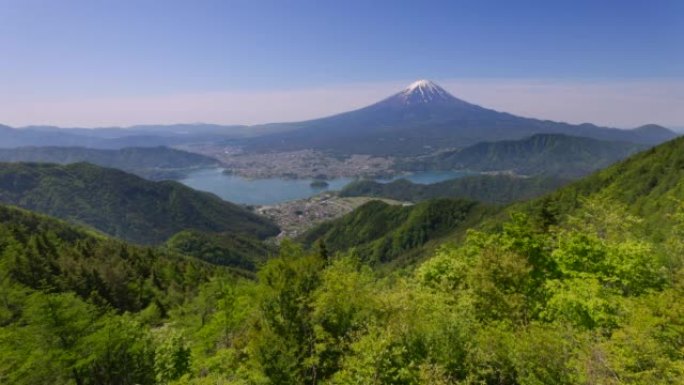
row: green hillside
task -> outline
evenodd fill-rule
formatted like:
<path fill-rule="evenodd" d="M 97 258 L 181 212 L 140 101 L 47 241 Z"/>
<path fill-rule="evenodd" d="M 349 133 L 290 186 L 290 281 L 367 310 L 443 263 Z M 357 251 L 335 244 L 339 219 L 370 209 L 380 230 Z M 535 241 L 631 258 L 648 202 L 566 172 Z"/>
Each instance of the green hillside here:
<path fill-rule="evenodd" d="M 504 204 L 516 201 L 530 199 L 554 190 L 568 182 L 560 178 L 548 177 L 535 177 L 525 178 L 506 175 L 480 175 L 478 176 L 470 176 L 426 185 L 413 183 L 405 179 L 401 179 L 388 183 L 384 183 L 368 180 L 364 180 L 353 182 L 343 188 L 339 194 L 344 197 L 359 196 L 366 196 L 416 202 L 438 198 L 460 198 L 476 200 L 487 203 Z"/>
<path fill-rule="evenodd" d="M 464 230 L 478 222 L 483 216 L 495 210 L 474 201 L 458 199 L 436 199 L 409 206 L 390 205 L 380 201 L 372 201 L 365 204 L 341 218 L 319 225 L 302 236 L 303 243 L 310 246 L 322 241 L 328 252 L 333 253 L 352 250 L 365 261 L 373 264 L 390 262 L 400 258 L 418 257 L 424 252 L 423 247 L 430 242 L 445 236 L 459 229 Z"/>
<path fill-rule="evenodd" d="M 527 209 L 549 223 L 558 223 L 561 217 L 571 213 L 581 205 L 584 198 L 600 197 L 618 202 L 626 206 L 628 213 L 644 218 L 641 226 L 647 234 L 657 240 L 668 235 L 674 227 L 673 213 L 684 198 L 684 138 L 678 138 L 635 155 L 625 160 L 559 190 L 545 197 L 523 205 Z"/>
<path fill-rule="evenodd" d="M 479 171 L 509 171 L 523 175 L 543 175 L 564 178 L 578 178 L 600 169 L 648 147 L 646 145 L 627 142 L 608 141 L 558 134 L 537 134 L 523 139 L 480 143 L 458 150 L 444 152 L 402 164 L 398 167 L 410 170 L 432 170 L 465 169 Z"/>
<path fill-rule="evenodd" d="M 186 366 L 182 362 L 188 351 L 172 336 L 161 332 L 153 336 L 151 327 L 168 317 L 168 312 L 196 293 L 199 286 L 220 272 L 216 268 L 196 260 L 156 249 L 134 246 L 77 228 L 60 221 L 0 204 L 0 384 L 149 384 L 174 376 L 174 372 Z"/>
<path fill-rule="evenodd" d="M 212 194 L 196 191 L 176 182 L 152 182 L 124 172 L 83 163 L 66 165 L 16 163 L 0 164 L 0 202 L 14 205 L 64 219 L 74 223 L 86 224 L 108 234 L 137 243 L 149 244 L 160 243 L 182 230 L 191 229 L 213 232 L 228 232 L 264 238 L 278 233 L 277 227 L 266 219 L 258 216 L 239 206 L 224 201 Z"/>
<path fill-rule="evenodd" d="M 253 237 L 228 233 L 207 233 L 194 230 L 185 230 L 171 237 L 165 244 L 168 248 L 178 253 L 188 255 L 216 265 L 229 266 L 248 275 L 252 275 L 257 270 L 258 266 L 262 264 L 272 255 L 276 253 L 275 248 L 264 243 Z"/>
<path fill-rule="evenodd" d="M 19 147 L 21 148 L 0 149 L 0 162 L 35 162 L 65 164 L 85 162 L 101 166 L 120 169 L 150 179 L 175 179 L 183 175 L 186 171 L 202 167 L 211 167 L 217 164 L 218 160 L 198 154 L 191 153 L 166 147 L 154 147 L 146 148 L 136 147 L 113 150 L 98 149 L 79 147 Z"/>
<path fill-rule="evenodd" d="M 155 302 L 158 306 L 175 295 L 183 296 L 185 291 L 192 290 L 192 286 L 208 278 L 212 267 L 196 260 L 150 248 L 132 245 L 97 234 L 87 229 L 75 227 L 58 220 L 16 208 L 0 205 L 0 249 L 3 284 L 15 282 L 33 290 L 41 290 L 49 292 L 73 292 L 85 299 L 123 311 L 140 311 Z M 196 283 L 184 282 L 183 274 L 194 271 Z M 1 323 L 12 319 L 12 314 L 3 314 Z"/>

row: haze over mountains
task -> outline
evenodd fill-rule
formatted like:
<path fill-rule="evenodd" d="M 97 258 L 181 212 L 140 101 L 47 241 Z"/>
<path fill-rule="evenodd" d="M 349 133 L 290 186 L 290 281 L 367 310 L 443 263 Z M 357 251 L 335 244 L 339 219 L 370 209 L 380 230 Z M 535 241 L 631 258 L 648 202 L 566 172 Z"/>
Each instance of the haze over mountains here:
<path fill-rule="evenodd" d="M 214 167 L 218 164 L 218 160 L 202 155 L 165 147 L 129 147 L 115 150 L 74 147 L 45 146 L 47 147 L 25 147 L 4 149 L 0 147 L 0 162 L 33 162 L 66 164 L 82 162 L 86 162 L 105 167 L 117 168 L 150 179 L 175 179 L 182 176 L 187 172 L 200 168 Z"/>
<path fill-rule="evenodd" d="M 314 120 L 249 126 L 229 126 L 205 124 L 186 124 L 97 129 L 62 129 L 55 127 L 39 126 L 16 129 L 0 125 L 0 147 L 43 146 L 78 146 L 113 149 L 127 147 L 171 146 L 192 143 L 220 143 L 241 146 L 247 151 L 255 152 L 288 151 L 306 149 L 314 149 L 344 154 L 405 155 L 425 154 L 438 149 L 461 147 L 484 141 L 518 139 L 539 133 L 554 133 L 652 145 L 660 143 L 676 136 L 671 130 L 652 124 L 629 130 L 601 127 L 590 124 L 577 125 L 523 117 L 482 107 L 457 98 L 438 85 L 428 80 L 418 80 L 394 95 L 364 108 Z"/>
<path fill-rule="evenodd" d="M 85 147 L 103 149 L 118 149 L 128 147 L 145 147 L 168 146 L 191 142 L 207 142 L 242 137 L 249 133 L 244 126 L 228 126 L 204 124 L 179 124 L 175 125 L 137 126 L 125 128 L 117 127 L 92 129 L 82 128 L 63 128 L 51 126 L 31 126 L 20 128 L 14 128 L 0 124 L 0 148 L 10 148 L 30 146 L 60 146 Z"/>

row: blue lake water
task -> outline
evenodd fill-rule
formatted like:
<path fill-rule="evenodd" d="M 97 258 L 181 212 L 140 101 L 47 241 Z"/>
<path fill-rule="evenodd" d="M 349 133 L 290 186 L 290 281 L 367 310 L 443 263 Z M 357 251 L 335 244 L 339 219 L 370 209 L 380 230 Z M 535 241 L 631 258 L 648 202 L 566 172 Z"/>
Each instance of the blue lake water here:
<path fill-rule="evenodd" d="M 312 179 L 287 179 L 281 178 L 249 179 L 234 175 L 223 174 L 223 169 L 206 169 L 193 172 L 179 182 L 195 189 L 214 193 L 223 199 L 234 203 L 264 205 L 279 203 L 292 200 L 307 198 L 325 191 L 333 191 L 342 189 L 345 185 L 355 180 L 354 178 L 340 178 L 326 181 L 330 185 L 326 188 L 314 188 L 310 186 Z M 429 171 L 404 175 L 389 179 L 378 179 L 379 182 L 388 182 L 401 178 L 408 179 L 415 183 L 428 184 L 461 177 L 472 174 L 462 171 Z"/>

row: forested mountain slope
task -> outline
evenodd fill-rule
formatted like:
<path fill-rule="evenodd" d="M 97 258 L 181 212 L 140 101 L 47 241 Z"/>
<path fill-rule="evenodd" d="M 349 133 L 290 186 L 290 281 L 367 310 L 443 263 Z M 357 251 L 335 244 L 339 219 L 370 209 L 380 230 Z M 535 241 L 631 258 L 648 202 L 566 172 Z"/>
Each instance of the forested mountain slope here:
<path fill-rule="evenodd" d="M 462 198 L 497 204 L 506 204 L 516 201 L 530 199 L 554 190 L 566 184 L 569 180 L 551 177 L 520 177 L 508 175 L 479 175 L 459 178 L 431 184 L 421 184 L 413 183 L 405 179 L 401 179 L 387 183 L 383 183 L 370 180 L 362 180 L 350 183 L 339 192 L 340 196 L 362 196 L 377 197 L 416 202 L 438 198 Z"/>
<path fill-rule="evenodd" d="M 56 219 L 5 205 L 0 205 L 0 251 L 4 284 L 15 282 L 31 289 L 52 292 L 73 292 L 85 299 L 123 311 L 139 311 L 153 303 L 162 305 L 170 291 L 192 290 L 192 285 L 206 279 L 213 268 L 209 265 L 193 259 L 183 257 L 179 254 L 165 253 L 160 249 L 131 245 L 119 240 L 114 240 L 85 228 L 79 228 Z M 183 282 L 183 275 L 193 269 L 198 281 L 189 286 Z M 11 318 L 10 314 L 2 314 Z"/>
<path fill-rule="evenodd" d="M 521 205 L 535 214 L 542 220 L 551 223 L 556 223 L 565 215 L 572 214 L 575 209 L 582 205 L 584 198 L 601 197 L 624 204 L 629 213 L 644 218 L 641 226 L 649 235 L 657 239 L 670 233 L 674 227 L 673 213 L 684 198 L 684 138 L 678 138 L 632 156 L 628 159 L 593 174 L 544 197 Z"/>
<path fill-rule="evenodd" d="M 219 273 L 217 268 L 194 259 L 156 249 L 134 246 L 78 228 L 61 221 L 0 204 L 0 384 L 152 384 L 178 377 L 178 371 L 187 368 L 188 351 L 177 338 L 167 332 L 151 333 L 151 327 L 168 317 L 168 312 L 198 291 L 197 287 Z"/>
<path fill-rule="evenodd" d="M 479 171 L 507 171 L 523 175 L 542 175 L 569 179 L 582 177 L 611 164 L 648 147 L 647 145 L 616 141 L 609 141 L 559 134 L 537 134 L 523 139 L 480 143 L 458 150 L 448 151 L 425 157 L 413 162 L 407 162 L 398 166 L 410 170 L 434 170 L 463 169 Z"/>
<path fill-rule="evenodd" d="M 228 232 L 224 233 L 210 233 L 193 230 L 184 230 L 171 237 L 165 244 L 167 248 L 178 253 L 194 257 L 216 265 L 229 266 L 234 270 L 253 277 L 254 272 L 270 257 L 277 253 L 277 248 L 252 236 L 247 236 Z"/>
<path fill-rule="evenodd" d="M 400 258 L 405 259 L 412 256 L 420 256 L 423 252 L 423 246 L 458 230 L 464 231 L 481 220 L 495 209 L 474 201 L 461 199 L 437 199 L 407 206 L 390 205 L 380 201 L 372 201 L 363 205 L 352 212 L 338 219 L 324 223 L 305 233 L 302 237 L 303 243 L 310 246 L 319 243 L 324 244 L 327 252 L 334 253 L 352 250 L 365 261 L 372 264 L 387 263 Z"/>
<path fill-rule="evenodd" d="M 278 234 L 278 228 L 269 221 L 237 205 L 224 201 L 212 194 L 196 191 L 176 182 L 152 182 L 121 171 L 83 163 L 64 165 L 25 163 L 0 163 L 0 202 L 15 205 L 61 218 L 76 223 L 86 224 L 113 236 L 143 244 L 161 243 L 177 232 L 188 229 L 213 232 L 230 232 L 263 238 Z"/>

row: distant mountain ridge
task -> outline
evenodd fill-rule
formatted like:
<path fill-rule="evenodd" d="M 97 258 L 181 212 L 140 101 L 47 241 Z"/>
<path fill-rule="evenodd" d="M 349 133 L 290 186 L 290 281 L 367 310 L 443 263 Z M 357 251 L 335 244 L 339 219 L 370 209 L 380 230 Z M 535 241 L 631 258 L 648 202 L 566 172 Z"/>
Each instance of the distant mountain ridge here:
<path fill-rule="evenodd" d="M 345 155 L 352 154 L 364 154 L 400 156 L 425 154 L 442 149 L 463 147 L 484 141 L 513 140 L 541 133 L 556 133 L 612 141 L 623 141 L 641 144 L 655 145 L 678 136 L 672 130 L 656 125 L 647 125 L 630 130 L 602 127 L 587 123 L 578 125 L 524 117 L 479 106 L 457 98 L 435 83 L 428 80 L 418 80 L 394 95 L 366 107 L 321 118 L 298 122 L 274 123 L 249 126 L 234 125 L 230 126 L 205 124 L 145 125 L 122 128 L 83 129 L 79 128 L 63 129 L 47 126 L 36 126 L 17 129 L 0 125 L 0 148 L 31 146 L 74 146 L 115 149 L 126 147 L 148 147 L 203 143 L 240 146 L 248 152 L 271 152 L 313 149 Z"/>
<path fill-rule="evenodd" d="M 196 191 L 177 182 L 152 182 L 116 169 L 105 168 L 85 163 L 64 165 L 29 163 L 0 163 L 0 202 L 57 217 L 75 223 L 88 225 L 110 235 L 141 244 L 160 244 L 179 231 L 191 229 L 209 232 L 228 232 L 261 238 L 279 234 L 278 227 L 265 218 L 259 216 L 237 205 L 222 200 L 213 194 Z"/>
<path fill-rule="evenodd" d="M 64 147 L 50 146 L 48 147 L 24 147 L 8 149 L 0 149 L 0 162 L 33 162 L 67 164 L 82 162 L 86 162 L 100 166 L 120 169 L 150 179 L 172 179 L 183 174 L 183 170 L 216 166 L 219 162 L 215 159 L 202 155 L 165 147 L 134 147 L 115 150 L 98 149 L 79 147 Z"/>
<path fill-rule="evenodd" d="M 31 126 L 16 128 L 0 125 L 0 148 L 34 147 L 51 146 L 83 147 L 103 149 L 119 149 L 127 147 L 148 147 L 169 146 L 189 143 L 222 141 L 228 139 L 241 138 L 260 133 L 246 126 L 234 125 L 219 125 L 199 123 L 195 124 L 143 125 L 128 127 L 77 128 L 65 128 L 53 126 Z"/>
<path fill-rule="evenodd" d="M 626 142 L 606 141 L 583 137 L 578 137 L 561 134 L 536 134 L 523 139 L 492 142 L 483 142 L 458 150 L 447 151 L 424 157 L 417 160 L 404 162 L 398 167 L 413 171 L 430 170 L 465 169 L 476 171 L 508 171 L 523 175 L 541 175 L 575 179 L 612 164 L 648 147 L 648 145 Z"/>
<path fill-rule="evenodd" d="M 623 204 L 628 211 L 644 219 L 641 225 L 656 241 L 676 230 L 677 218 L 674 214 L 679 206 L 684 204 L 684 137 L 680 137 L 636 154 L 626 159 L 561 188 L 546 196 L 519 204 L 516 208 L 524 207 L 545 221 L 560 221 L 565 215 L 573 213 L 589 197 L 599 197 Z"/>
<path fill-rule="evenodd" d="M 674 138 L 673 134 L 678 135 L 675 131 L 659 125 L 655 124 L 649 124 L 643 125 L 632 130 L 641 135 L 646 136 L 657 141 L 664 142 Z"/>

